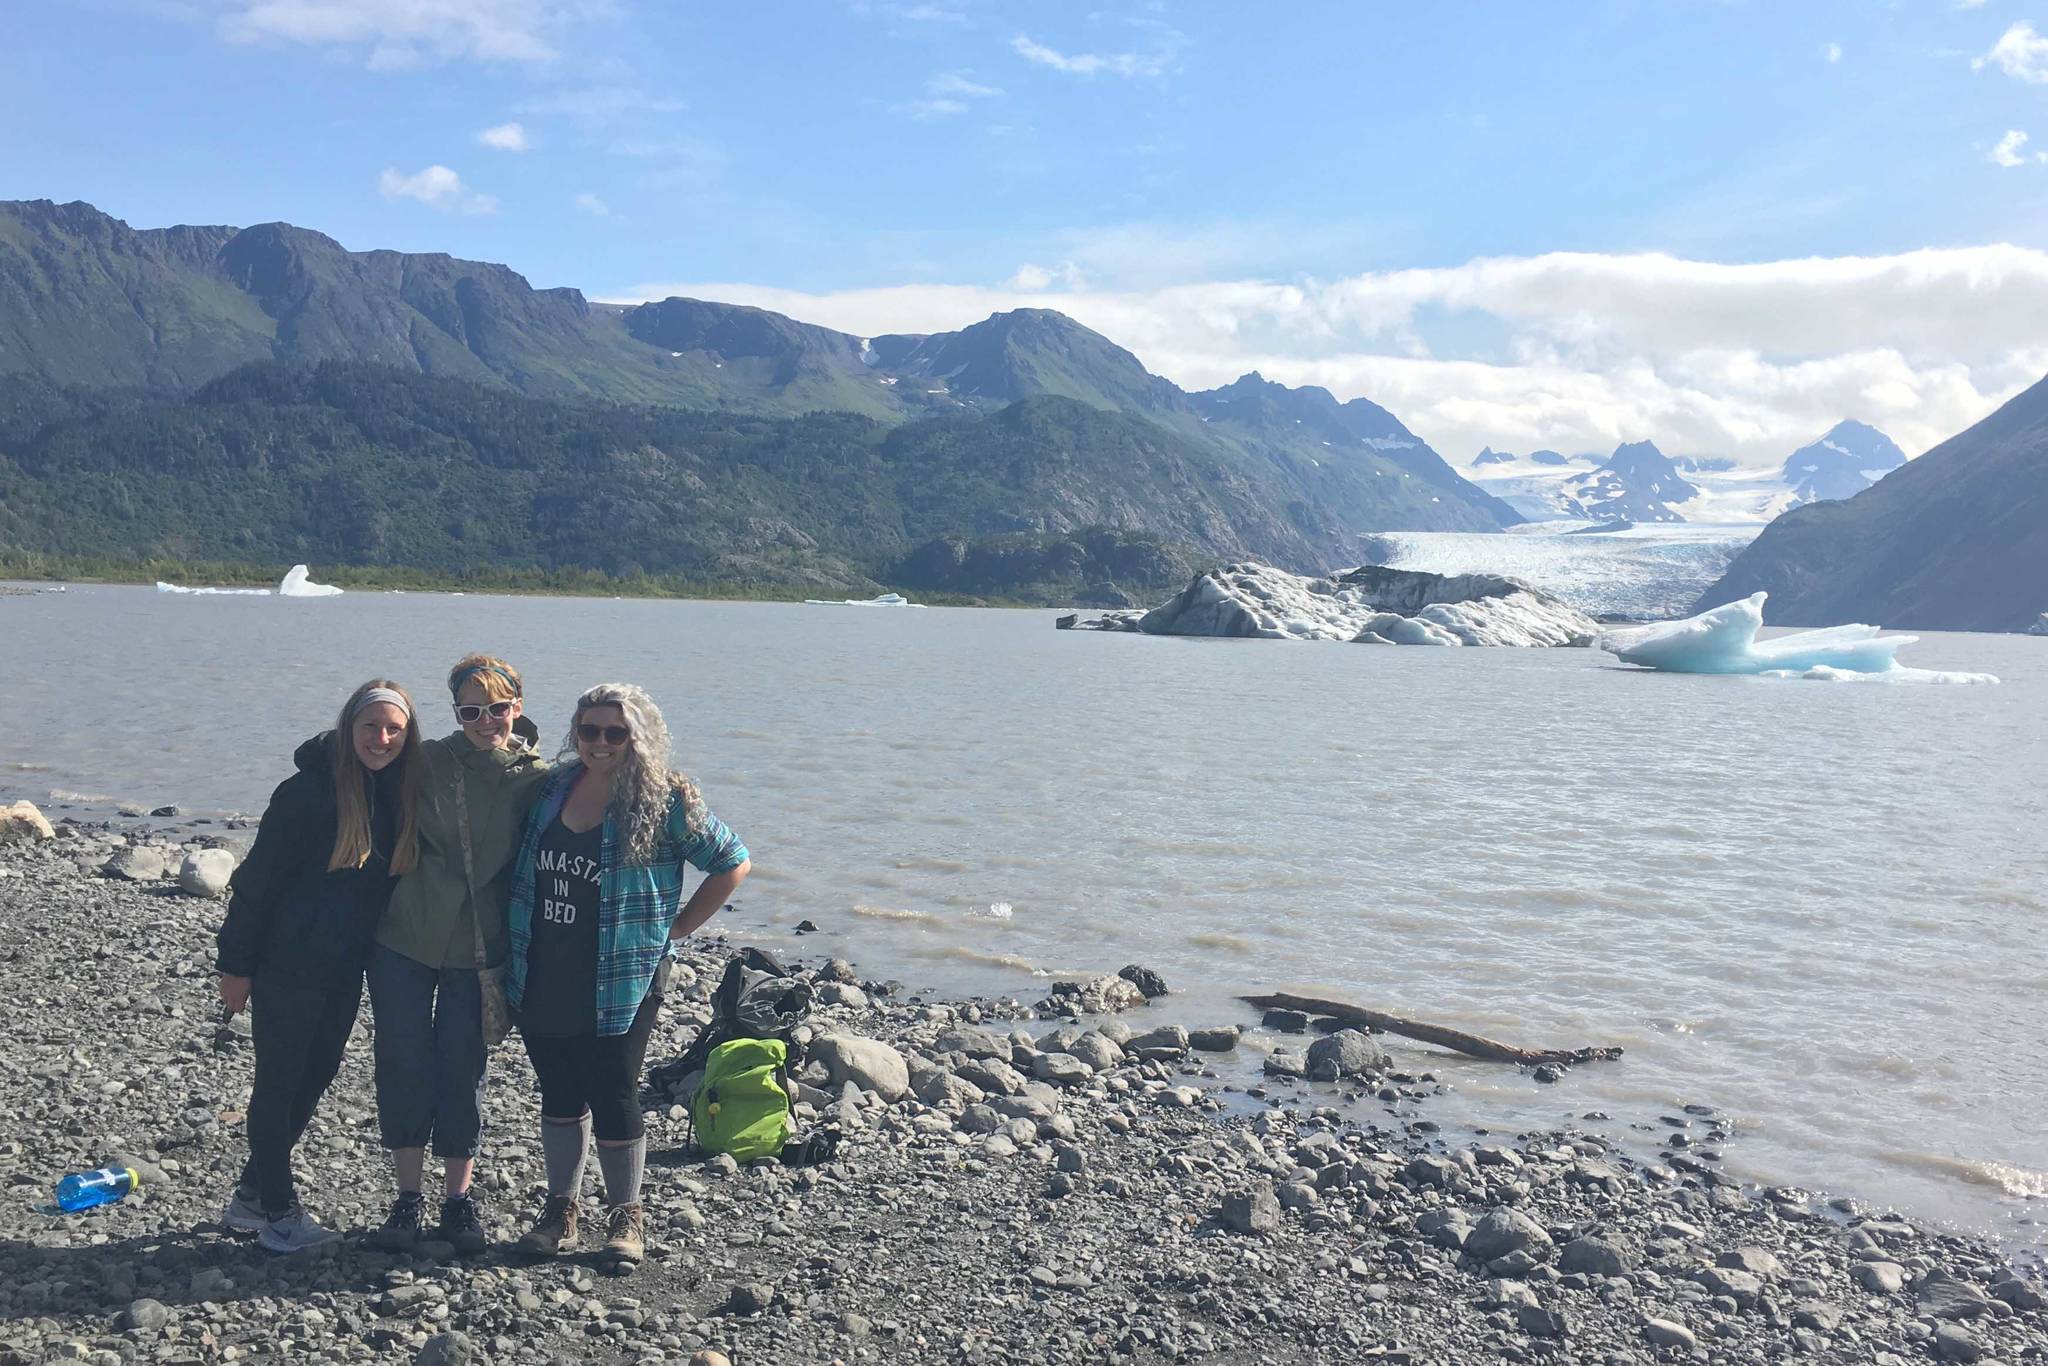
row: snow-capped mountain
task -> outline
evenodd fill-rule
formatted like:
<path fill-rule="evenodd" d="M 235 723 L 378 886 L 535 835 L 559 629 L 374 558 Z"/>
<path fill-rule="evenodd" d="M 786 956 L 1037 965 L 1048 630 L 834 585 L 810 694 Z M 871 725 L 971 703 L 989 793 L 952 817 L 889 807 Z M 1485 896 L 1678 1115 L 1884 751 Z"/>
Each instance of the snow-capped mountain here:
<path fill-rule="evenodd" d="M 1699 455 L 1668 458 L 1650 441 L 1625 442 L 1590 472 L 1577 463 L 1598 457 L 1566 457 L 1547 450 L 1507 459 L 1489 447 L 1470 468 L 1468 477 L 1532 521 L 1562 520 L 1732 524 L 1763 523 L 1804 502 L 1850 497 L 1905 461 L 1904 453 L 1882 432 L 1854 420 L 1839 423 L 1825 436 L 1795 452 L 1781 467 L 1747 468 L 1726 457 Z"/>
<path fill-rule="evenodd" d="M 1885 433 L 1853 419 L 1839 422 L 1824 436 L 1794 452 L 1783 465 L 1782 478 L 1801 503 L 1852 497 L 1907 461 L 1904 452 Z"/>
<path fill-rule="evenodd" d="M 1606 462 L 1594 471 L 1569 476 L 1564 482 L 1566 496 L 1582 508 L 1585 515 L 1597 521 L 1674 522 L 1690 520 L 1672 506 L 1699 499 L 1701 490 L 1682 476 L 1670 459 L 1648 440 L 1620 444 Z"/>

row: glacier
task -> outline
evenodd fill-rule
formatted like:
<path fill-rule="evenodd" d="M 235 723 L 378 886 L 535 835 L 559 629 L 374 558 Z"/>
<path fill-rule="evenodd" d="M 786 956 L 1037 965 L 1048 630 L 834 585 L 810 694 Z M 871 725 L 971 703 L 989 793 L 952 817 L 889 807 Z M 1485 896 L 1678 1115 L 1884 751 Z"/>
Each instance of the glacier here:
<path fill-rule="evenodd" d="M 1683 615 L 1756 536 L 1761 525 L 1657 524 L 1621 529 L 1574 521 L 1524 525 L 1506 533 L 1380 532 L 1362 539 L 1361 548 L 1369 561 L 1393 567 L 1447 575 L 1482 573 L 1514 578 L 1592 616 L 1652 621 Z"/>
<path fill-rule="evenodd" d="M 1761 592 L 1680 621 L 1603 631 L 1596 645 L 1626 664 L 1669 672 L 1749 675 L 1829 681 L 1997 683 L 1994 675 L 1914 669 L 1898 664 L 1896 653 L 1920 638 L 1910 635 L 1880 636 L 1880 627 L 1856 624 L 1793 632 L 1765 641 L 1757 641 L 1768 593 Z"/>

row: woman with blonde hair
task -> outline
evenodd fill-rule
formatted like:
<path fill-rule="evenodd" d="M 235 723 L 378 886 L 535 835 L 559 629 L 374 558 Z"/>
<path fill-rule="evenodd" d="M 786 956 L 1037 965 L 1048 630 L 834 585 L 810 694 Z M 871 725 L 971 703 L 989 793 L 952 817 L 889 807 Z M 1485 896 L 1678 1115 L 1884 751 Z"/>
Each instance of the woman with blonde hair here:
<path fill-rule="evenodd" d="M 444 1184 L 437 1237 L 462 1253 L 479 1252 L 487 1243 L 473 1187 L 488 1050 L 483 1012 L 488 976 L 505 961 L 507 872 L 519 838 L 520 821 L 547 769 L 531 747 L 532 723 L 523 719 L 523 683 L 517 671 L 500 658 L 478 654 L 459 660 L 447 679 L 459 730 L 420 747 L 419 859 L 394 891 L 370 957 L 368 980 L 375 1021 L 375 1080 L 382 1144 L 392 1152 L 398 1196 L 373 1241 L 386 1251 L 408 1251 L 420 1238 L 425 1217 L 422 1188 L 427 1147 L 443 1160 Z"/>
<path fill-rule="evenodd" d="M 637 1088 L 650 1033 L 662 1003 L 670 948 L 716 913 L 751 870 L 748 849 L 706 807 L 693 781 L 671 767 L 670 736 L 660 712 L 643 689 L 627 684 L 600 684 L 580 696 L 562 755 L 525 827 L 512 877 L 505 987 L 542 1091 L 542 1139 L 549 1195 L 540 1217 L 518 1246 L 527 1256 L 553 1256 L 578 1243 L 578 1198 L 593 1134 L 608 1207 L 604 1260 L 617 1271 L 643 1260 L 645 1233 L 640 1191 L 647 1147 Z M 687 899 L 682 892 L 686 864 L 706 874 Z"/>
<path fill-rule="evenodd" d="M 295 1193 L 290 1155 L 338 1069 L 358 1013 L 373 936 L 398 876 L 411 870 L 418 859 L 419 732 L 411 699 L 397 683 L 379 678 L 357 687 L 344 705 L 334 729 L 302 744 L 294 755 L 298 770 L 275 789 L 250 852 L 231 878 L 232 900 L 216 941 L 220 996 L 230 1014 L 251 1007 L 256 1070 L 246 1117 L 250 1156 L 223 1218 L 230 1231 L 257 1233 L 264 1248 L 283 1254 L 318 1245 L 340 1236 L 306 1214 Z"/>

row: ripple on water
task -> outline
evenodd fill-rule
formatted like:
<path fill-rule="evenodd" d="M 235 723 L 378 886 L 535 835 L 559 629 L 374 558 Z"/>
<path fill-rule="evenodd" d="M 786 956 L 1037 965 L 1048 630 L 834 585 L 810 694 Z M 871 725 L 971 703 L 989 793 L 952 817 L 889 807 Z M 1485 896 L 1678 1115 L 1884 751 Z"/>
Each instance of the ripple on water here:
<path fill-rule="evenodd" d="M 913 857 L 892 861 L 892 866 L 900 870 L 931 872 L 964 873 L 971 871 L 974 865 L 966 860 L 930 857 Z"/>
<path fill-rule="evenodd" d="M 1927 1173 L 1962 1184 L 1990 1189 L 2008 1197 L 2039 1199 L 2048 1198 L 2048 1173 L 2001 1161 L 1974 1159 L 1906 1150 L 1883 1150 L 1879 1157 L 1903 1168 Z"/>
<path fill-rule="evenodd" d="M 1057 969 L 1041 967 L 1025 956 L 958 944 L 928 944 L 915 947 L 910 951 L 912 956 L 925 961 L 960 962 L 1027 973 L 1035 978 L 1087 978 L 1096 974 L 1086 969 Z"/>
<path fill-rule="evenodd" d="M 851 907 L 851 914 L 861 918 L 941 928 L 945 927 L 947 923 L 944 917 L 933 912 L 902 908 L 883 907 L 857 903 Z"/>

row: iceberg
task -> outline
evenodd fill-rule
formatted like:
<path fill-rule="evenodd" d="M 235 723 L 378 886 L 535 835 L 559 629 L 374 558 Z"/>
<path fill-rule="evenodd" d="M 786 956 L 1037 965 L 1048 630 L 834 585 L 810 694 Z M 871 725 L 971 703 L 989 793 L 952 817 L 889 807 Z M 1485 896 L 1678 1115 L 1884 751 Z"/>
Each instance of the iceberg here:
<path fill-rule="evenodd" d="M 1088 622 L 1075 622 L 1071 629 L 1143 632 L 1147 634 L 1444 646 L 1558 647 L 1589 644 L 1598 627 L 1588 616 L 1517 580 L 1486 574 L 1441 575 L 1369 564 L 1333 576 L 1307 577 L 1248 561 L 1204 572 L 1177 596 L 1148 612 L 1112 612 Z"/>
<path fill-rule="evenodd" d="M 328 597 L 341 595 L 344 591 L 339 587 L 314 583 L 309 580 L 309 566 L 302 564 L 292 566 L 280 583 L 278 594 L 284 597 Z"/>
<path fill-rule="evenodd" d="M 891 607 L 924 608 L 925 604 L 911 603 L 895 592 L 887 592 L 867 600 L 829 600 L 805 599 L 806 605 L 840 605 L 862 607 L 874 606 Z"/>
<path fill-rule="evenodd" d="M 1910 635 L 1880 636 L 1880 627 L 1856 624 L 1793 632 L 1767 641 L 1757 641 L 1768 594 L 1761 592 L 1680 621 L 1603 632 L 1597 646 L 1627 664 L 1653 670 L 1688 673 L 1749 675 L 1829 681 L 1879 681 L 1961 683 L 1998 682 L 1993 675 L 1912 669 L 1898 664 L 1896 653 L 1920 638 Z"/>
<path fill-rule="evenodd" d="M 188 587 L 156 580 L 155 586 L 158 593 L 185 595 L 271 596 L 271 590 L 259 588 Z"/>

